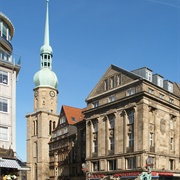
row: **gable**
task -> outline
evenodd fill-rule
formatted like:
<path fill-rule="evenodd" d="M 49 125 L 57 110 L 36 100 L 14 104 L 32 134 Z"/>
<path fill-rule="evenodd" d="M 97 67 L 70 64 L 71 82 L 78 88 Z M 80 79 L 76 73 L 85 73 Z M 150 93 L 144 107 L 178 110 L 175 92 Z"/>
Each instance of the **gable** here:
<path fill-rule="evenodd" d="M 98 95 L 102 94 L 106 92 L 108 92 L 116 88 L 120 87 L 133 81 L 141 77 L 135 74 L 120 68 L 114 65 L 111 65 L 107 70 L 105 73 L 94 88 L 89 95 L 86 100 L 86 101 L 92 97 L 94 97 Z"/>

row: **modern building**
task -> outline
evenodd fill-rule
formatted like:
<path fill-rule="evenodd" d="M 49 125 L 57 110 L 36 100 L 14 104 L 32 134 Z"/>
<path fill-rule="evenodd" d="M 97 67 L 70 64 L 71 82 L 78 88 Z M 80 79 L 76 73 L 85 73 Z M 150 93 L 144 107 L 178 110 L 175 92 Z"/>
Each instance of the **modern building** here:
<path fill-rule="evenodd" d="M 52 133 L 50 142 L 49 143 L 49 156 L 50 162 L 49 166 L 50 172 L 50 179 L 53 180 L 83 180 L 85 179 L 85 175 L 83 174 L 82 167 L 82 163 L 85 163 L 85 123 L 84 116 L 82 113 L 83 109 L 67 106 L 63 105 L 60 113 L 59 120 L 58 124 L 56 128 Z"/>
<path fill-rule="evenodd" d="M 13 47 L 11 43 L 14 33 L 14 27 L 12 23 L 8 18 L 8 17 L 1 12 L 0 13 L 0 148 L 8 149 L 12 149 L 16 154 L 16 85 L 17 77 L 21 67 L 20 61 L 20 57 L 13 54 Z"/>
<path fill-rule="evenodd" d="M 27 180 L 44 180 L 49 179 L 49 145 L 48 145 L 51 135 L 52 130 L 56 127 L 59 117 L 57 113 L 58 99 L 58 89 L 57 91 L 58 80 L 56 74 L 52 70 L 52 60 L 53 54 L 52 49 L 50 45 L 49 38 L 49 24 L 48 5 L 49 1 L 46 0 L 47 7 L 46 12 L 45 31 L 44 40 L 44 44 L 40 50 L 40 59 L 41 57 L 40 63 L 41 67 L 39 71 L 34 75 L 34 81 L 35 85 L 34 92 L 34 111 L 26 115 L 27 121 L 27 164 L 30 168 L 30 171 L 27 172 Z"/>
<path fill-rule="evenodd" d="M 22 179 L 22 173 L 29 169 L 26 164 L 22 162 L 17 158 L 16 145 L 16 87 L 17 77 L 21 68 L 21 61 L 20 56 L 13 54 L 13 47 L 11 41 L 14 35 L 14 27 L 12 23 L 8 17 L 0 11 L 0 180 L 5 176 L 9 178 L 18 176 L 18 178 Z"/>
<path fill-rule="evenodd" d="M 151 171 L 152 179 L 163 179 L 173 180 L 180 179 L 180 165 L 179 161 L 180 157 L 180 85 L 172 82 L 168 80 L 164 80 L 162 76 L 157 74 L 153 74 L 152 70 L 145 67 L 132 71 L 128 71 L 113 65 L 111 65 L 102 77 L 86 99 L 87 105 L 87 110 L 84 111 L 86 122 L 86 166 L 88 170 L 87 177 L 99 179 L 139 179 L 143 174 L 146 175 Z"/>

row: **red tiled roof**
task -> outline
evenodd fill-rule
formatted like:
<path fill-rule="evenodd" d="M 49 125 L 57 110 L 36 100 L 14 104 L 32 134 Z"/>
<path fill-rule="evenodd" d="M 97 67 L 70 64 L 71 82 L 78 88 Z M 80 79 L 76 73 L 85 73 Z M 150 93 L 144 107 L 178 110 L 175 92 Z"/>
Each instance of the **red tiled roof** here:
<path fill-rule="evenodd" d="M 85 108 L 82 109 L 74 107 L 68 106 L 63 105 L 62 108 L 64 111 L 66 117 L 69 124 L 74 124 L 83 120 L 84 118 L 84 114 L 83 116 L 82 112 Z"/>

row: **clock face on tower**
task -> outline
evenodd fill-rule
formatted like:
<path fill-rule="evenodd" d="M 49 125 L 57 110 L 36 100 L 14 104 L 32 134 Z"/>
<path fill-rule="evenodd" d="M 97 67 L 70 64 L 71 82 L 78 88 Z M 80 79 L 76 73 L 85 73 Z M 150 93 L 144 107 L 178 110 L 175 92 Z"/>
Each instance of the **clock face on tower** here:
<path fill-rule="evenodd" d="M 34 94 L 35 97 L 39 96 L 38 95 L 38 91 L 35 91 Z"/>
<path fill-rule="evenodd" d="M 51 97 L 54 97 L 55 96 L 55 92 L 54 91 L 50 91 L 49 93 Z"/>

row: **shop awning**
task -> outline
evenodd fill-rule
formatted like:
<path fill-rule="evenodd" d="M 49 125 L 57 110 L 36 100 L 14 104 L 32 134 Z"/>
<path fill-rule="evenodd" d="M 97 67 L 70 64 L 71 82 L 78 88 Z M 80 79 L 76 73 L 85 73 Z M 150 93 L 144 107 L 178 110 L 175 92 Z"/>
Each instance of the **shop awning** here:
<path fill-rule="evenodd" d="M 0 167 L 5 168 L 9 168 L 20 169 L 21 167 L 16 160 L 12 159 L 1 159 L 0 162 Z"/>

